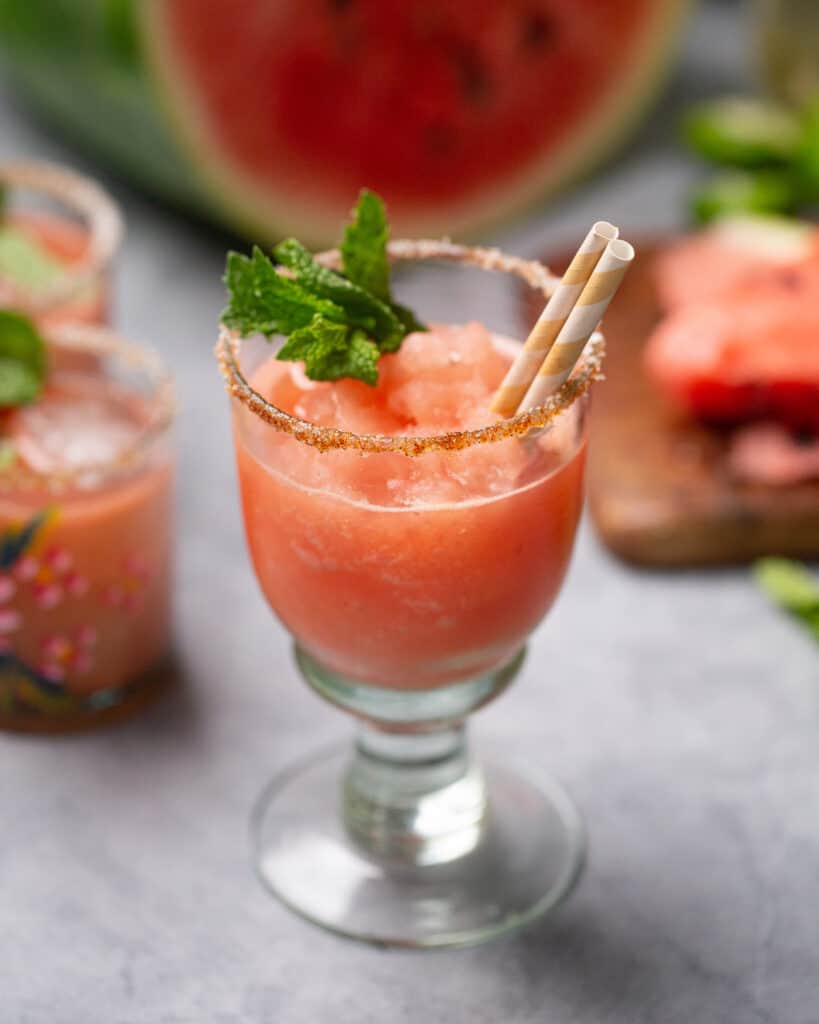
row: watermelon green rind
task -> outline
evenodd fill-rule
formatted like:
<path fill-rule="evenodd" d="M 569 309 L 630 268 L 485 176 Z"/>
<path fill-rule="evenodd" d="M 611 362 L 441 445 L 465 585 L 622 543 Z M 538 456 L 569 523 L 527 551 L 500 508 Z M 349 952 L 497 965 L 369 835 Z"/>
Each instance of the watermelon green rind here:
<path fill-rule="evenodd" d="M 620 54 L 622 74 L 619 88 L 606 95 L 595 112 L 559 152 L 551 151 L 519 174 L 515 180 L 461 201 L 450 201 L 407 216 L 394 203 L 389 207 L 393 235 L 470 237 L 527 210 L 536 203 L 554 195 L 568 180 L 581 176 L 601 162 L 634 127 L 660 85 L 691 0 L 659 0 L 639 37 L 632 40 L 632 51 Z M 255 240 L 274 241 L 284 235 L 295 234 L 312 247 L 328 244 L 337 239 L 348 212 L 349 199 L 342 209 L 337 202 L 322 202 L 313 191 L 305 198 L 288 191 L 278 196 L 223 159 L 208 130 L 190 83 L 174 70 L 180 65 L 170 41 L 163 15 L 164 0 L 144 0 L 139 9 L 145 57 L 159 101 L 174 125 L 174 134 L 187 151 L 191 165 L 198 169 L 201 184 L 224 219 Z"/>
<path fill-rule="evenodd" d="M 133 0 L 0 0 L 0 46 L 3 70 L 12 79 L 17 92 L 26 98 L 47 121 L 60 127 L 70 139 L 170 201 L 204 214 L 208 212 L 207 199 L 198 187 L 181 150 L 156 112 L 152 91 L 145 74 Z"/>

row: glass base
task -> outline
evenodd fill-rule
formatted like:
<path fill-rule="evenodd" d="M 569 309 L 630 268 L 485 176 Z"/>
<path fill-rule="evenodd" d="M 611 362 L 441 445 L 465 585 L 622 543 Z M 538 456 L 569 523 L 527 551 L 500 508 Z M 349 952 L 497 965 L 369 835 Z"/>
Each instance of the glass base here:
<path fill-rule="evenodd" d="M 0 672 L 0 730 L 36 733 L 60 733 L 86 730 L 119 722 L 148 706 L 164 694 L 175 678 L 175 667 L 173 658 L 169 656 L 134 682 L 122 687 L 98 690 L 88 694 L 77 694 L 66 691 L 55 685 L 46 691 L 42 683 L 38 686 L 25 677 Z"/>
<path fill-rule="evenodd" d="M 383 947 L 438 948 L 474 945 L 520 929 L 549 912 L 569 893 L 581 872 L 585 848 L 584 832 L 578 812 L 564 791 L 554 780 L 525 777 L 503 764 L 489 762 L 480 766 L 486 801 L 467 851 L 426 864 L 400 856 L 376 855 L 357 839 L 338 811 L 343 787 L 350 785 L 351 755 L 348 748 L 317 753 L 273 780 L 258 801 L 251 825 L 254 864 L 263 883 L 289 908 L 331 932 Z M 464 790 L 452 790 L 453 800 L 463 800 Z M 426 808 L 420 803 L 415 820 L 420 821 Z M 434 815 L 437 808 L 429 806 L 426 813 Z"/>

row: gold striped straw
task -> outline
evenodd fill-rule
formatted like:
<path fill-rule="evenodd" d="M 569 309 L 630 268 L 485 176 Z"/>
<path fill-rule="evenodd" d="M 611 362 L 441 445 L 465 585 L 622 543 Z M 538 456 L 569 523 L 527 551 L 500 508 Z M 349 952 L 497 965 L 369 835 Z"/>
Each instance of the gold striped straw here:
<path fill-rule="evenodd" d="M 519 412 L 539 406 L 568 379 L 584 347 L 600 321 L 634 257 L 634 249 L 627 241 L 618 239 L 609 241 L 593 272 L 581 292 L 574 307 L 569 313 L 541 367 L 524 397 Z"/>
<path fill-rule="evenodd" d="M 490 407 L 493 411 L 507 417 L 514 415 L 581 293 L 608 242 L 617 238 L 618 228 L 606 221 L 598 221 L 592 226 L 547 303 L 521 350 L 495 394 Z"/>

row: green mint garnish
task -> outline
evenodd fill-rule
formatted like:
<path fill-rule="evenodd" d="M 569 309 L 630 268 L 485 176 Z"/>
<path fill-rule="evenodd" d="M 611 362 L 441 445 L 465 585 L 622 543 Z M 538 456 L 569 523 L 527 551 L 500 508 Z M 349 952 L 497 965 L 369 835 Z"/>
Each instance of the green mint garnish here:
<path fill-rule="evenodd" d="M 15 445 L 9 440 L 4 439 L 0 441 L 0 473 L 5 472 L 12 468 L 15 464 L 17 459 L 17 453 Z"/>
<path fill-rule="evenodd" d="M 344 377 L 353 377 L 374 386 L 377 382 L 379 349 L 362 330 L 350 330 L 346 325 L 328 320 L 317 314 L 309 325 L 292 332 L 276 357 L 283 360 L 304 360 L 306 376 L 318 381 L 337 380 Z"/>
<path fill-rule="evenodd" d="M 374 193 L 364 190 L 354 211 L 354 220 L 347 226 L 341 248 L 343 269 L 340 273 L 319 264 L 297 239 L 287 239 L 274 247 L 272 261 L 256 246 L 249 257 L 234 252 L 228 253 L 225 280 L 230 302 L 222 317 L 225 323 L 242 334 L 285 335 L 288 339 L 276 356 L 281 360 L 303 360 L 308 378 L 323 381 L 351 377 L 375 386 L 378 379 L 378 359 L 381 354 L 397 351 L 408 332 L 426 329 L 409 310 L 393 301 L 390 288 L 390 268 L 386 248 L 389 232 L 383 201 Z"/>
<path fill-rule="evenodd" d="M 39 395 L 46 372 L 46 357 L 45 344 L 31 321 L 21 314 L 7 310 L 0 310 L 0 408 L 13 407 L 31 402 Z"/>
<path fill-rule="evenodd" d="M 2 210 L 0 210 L 0 276 L 23 288 L 33 291 L 49 288 L 63 275 L 62 265 L 22 231 L 14 226 L 2 224 Z"/>
<path fill-rule="evenodd" d="M 802 564 L 790 560 L 778 558 L 767 558 L 758 562 L 753 570 L 760 586 L 775 603 L 805 624 L 819 642 L 819 584 Z"/>
<path fill-rule="evenodd" d="M 391 301 L 389 280 L 390 272 L 386 249 L 389 233 L 384 204 L 376 194 L 363 190 L 360 196 L 353 221 L 345 228 L 343 240 L 340 247 L 342 256 L 342 269 L 347 278 L 386 303 Z"/>

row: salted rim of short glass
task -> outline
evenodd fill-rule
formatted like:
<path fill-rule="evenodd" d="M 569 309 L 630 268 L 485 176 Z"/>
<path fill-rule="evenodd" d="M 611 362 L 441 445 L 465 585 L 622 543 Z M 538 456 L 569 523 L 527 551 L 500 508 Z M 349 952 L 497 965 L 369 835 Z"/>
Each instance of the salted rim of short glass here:
<path fill-rule="evenodd" d="M 120 246 L 124 231 L 123 221 L 118 206 L 106 191 L 90 178 L 58 165 L 37 161 L 0 161 L 0 183 L 8 188 L 45 195 L 80 217 L 89 233 L 88 252 L 79 264 L 62 272 L 59 279 L 49 288 L 31 289 L 4 282 L 10 293 L 12 303 L 27 312 L 35 314 L 46 312 L 54 306 L 71 299 L 95 282 L 111 263 Z"/>
<path fill-rule="evenodd" d="M 524 435 L 532 430 L 546 427 L 587 393 L 593 382 L 600 379 L 605 346 L 602 334 L 596 333 L 587 347 L 581 362 L 570 378 L 541 405 L 510 418 L 478 428 L 425 436 L 358 434 L 337 428 L 320 426 L 301 419 L 273 405 L 250 385 L 239 367 L 239 351 L 242 339 L 238 333 L 221 323 L 216 353 L 228 392 L 268 425 L 322 451 L 333 449 L 353 449 L 366 452 L 399 452 L 413 457 L 432 450 L 456 450 Z M 497 249 L 467 246 L 440 240 L 396 240 L 389 243 L 388 253 L 392 261 L 440 261 L 474 266 L 482 270 L 514 274 L 548 300 L 559 280 L 540 262 L 512 256 Z M 334 249 L 317 255 L 317 259 L 324 265 L 338 268 L 340 264 L 340 250 Z"/>
<path fill-rule="evenodd" d="M 137 439 L 118 453 L 114 459 L 84 463 L 75 467 L 49 472 L 41 472 L 25 465 L 14 464 L 5 471 L 0 471 L 0 493 L 5 495 L 46 485 L 50 488 L 63 489 L 80 482 L 85 484 L 89 478 L 100 477 L 99 486 L 111 479 L 139 468 L 153 444 L 162 438 L 172 425 L 176 414 L 176 399 L 172 376 L 157 351 L 149 346 L 129 340 L 110 329 L 98 326 L 73 324 L 56 326 L 45 331 L 49 347 L 68 351 L 113 358 L 126 370 L 145 375 L 151 386 L 148 420 L 141 427 Z"/>

